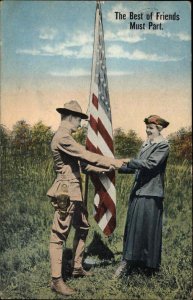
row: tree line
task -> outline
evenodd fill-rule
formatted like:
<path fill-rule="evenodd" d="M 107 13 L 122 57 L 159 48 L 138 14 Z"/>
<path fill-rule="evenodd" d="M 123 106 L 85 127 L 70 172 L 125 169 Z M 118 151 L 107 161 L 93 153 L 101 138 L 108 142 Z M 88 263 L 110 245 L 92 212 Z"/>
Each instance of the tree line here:
<path fill-rule="evenodd" d="M 0 142 L 1 150 L 8 148 L 13 150 L 16 152 L 40 155 L 44 154 L 45 155 L 50 152 L 50 144 L 54 133 L 50 126 L 46 126 L 41 120 L 32 126 L 24 120 L 19 120 L 13 126 L 12 130 L 7 129 L 4 125 L 0 125 Z M 192 128 L 182 128 L 179 130 L 169 135 L 167 138 L 170 145 L 170 161 L 176 162 L 180 162 L 186 160 L 190 162 L 192 161 Z M 116 157 L 132 157 L 136 156 L 143 142 L 143 141 L 137 134 L 134 130 L 130 130 L 126 132 L 121 128 L 114 129 L 114 151 Z M 87 134 L 87 127 L 83 126 L 74 135 L 75 140 L 83 145 L 85 145 L 86 138 Z"/>

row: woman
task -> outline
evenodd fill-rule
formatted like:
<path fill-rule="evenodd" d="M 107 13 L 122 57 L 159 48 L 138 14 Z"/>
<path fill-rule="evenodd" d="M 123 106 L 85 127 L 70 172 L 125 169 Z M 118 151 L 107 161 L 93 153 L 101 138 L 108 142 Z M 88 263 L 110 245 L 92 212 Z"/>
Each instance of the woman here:
<path fill-rule="evenodd" d="M 135 173 L 135 180 L 131 191 L 128 211 L 125 228 L 123 246 L 123 257 L 120 265 L 114 274 L 114 278 L 117 278 L 130 269 L 137 266 L 142 266 L 152 271 L 159 268 L 161 261 L 162 231 L 162 217 L 163 209 L 164 187 L 164 177 L 169 150 L 168 142 L 163 137 L 161 134 L 162 129 L 167 127 L 170 123 L 156 115 L 152 115 L 144 120 L 146 126 L 147 140 L 143 145 L 137 159 L 130 160 L 126 167 L 122 167 L 119 172 L 122 173 Z"/>

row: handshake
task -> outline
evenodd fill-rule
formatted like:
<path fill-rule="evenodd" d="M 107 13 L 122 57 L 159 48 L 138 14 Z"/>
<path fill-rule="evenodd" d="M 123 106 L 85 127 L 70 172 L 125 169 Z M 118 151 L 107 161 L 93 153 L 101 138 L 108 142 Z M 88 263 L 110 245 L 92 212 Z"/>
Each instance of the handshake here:
<path fill-rule="evenodd" d="M 111 172 L 111 171 L 119 169 L 124 166 L 128 166 L 126 165 L 128 164 L 130 160 L 129 158 L 124 158 L 126 159 L 115 159 L 115 162 L 114 163 L 110 165 L 109 169 L 106 169 L 102 171 L 102 175 L 103 174 L 106 172 Z"/>
<path fill-rule="evenodd" d="M 126 167 L 130 160 L 129 158 L 121 159 L 115 159 L 111 158 L 109 162 L 109 167 L 104 168 L 96 166 L 95 166 L 88 164 L 87 165 L 81 164 L 82 170 L 83 173 L 87 173 L 92 172 L 100 174 L 104 174 L 115 170 L 119 170 L 120 168 L 125 166 Z"/>

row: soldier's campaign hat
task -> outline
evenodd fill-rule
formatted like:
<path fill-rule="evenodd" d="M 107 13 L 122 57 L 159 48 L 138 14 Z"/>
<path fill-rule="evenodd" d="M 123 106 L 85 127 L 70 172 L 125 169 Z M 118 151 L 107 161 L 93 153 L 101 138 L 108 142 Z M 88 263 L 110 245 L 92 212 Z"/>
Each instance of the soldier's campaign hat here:
<path fill-rule="evenodd" d="M 58 108 L 55 110 L 61 114 L 69 113 L 74 115 L 77 116 L 81 117 L 83 119 L 88 119 L 88 116 L 82 112 L 82 110 L 79 104 L 76 100 L 72 100 L 69 102 L 65 103 L 63 107 L 62 108 Z"/>
<path fill-rule="evenodd" d="M 170 123 L 159 116 L 157 115 L 150 115 L 149 117 L 144 119 L 144 122 L 147 124 L 153 124 L 151 123 L 162 126 L 164 128 L 166 128 L 169 124 Z"/>

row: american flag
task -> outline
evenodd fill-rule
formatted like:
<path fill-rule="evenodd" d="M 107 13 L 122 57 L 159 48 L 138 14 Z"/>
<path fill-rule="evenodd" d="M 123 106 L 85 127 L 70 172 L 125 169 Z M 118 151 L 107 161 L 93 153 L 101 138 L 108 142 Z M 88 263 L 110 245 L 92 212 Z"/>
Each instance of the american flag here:
<path fill-rule="evenodd" d="M 93 55 L 91 81 L 90 95 L 88 111 L 89 121 L 86 143 L 86 148 L 91 151 L 97 153 L 110 157 L 114 157 L 112 121 L 108 87 L 107 74 L 105 55 L 104 32 L 103 33 L 102 14 L 101 5 L 99 1 L 96 6 L 95 25 Z M 91 179 L 95 187 L 94 208 L 94 218 L 105 235 L 110 236 L 116 227 L 116 201 L 115 178 L 115 170 L 108 173 L 98 175 L 92 174 Z"/>

